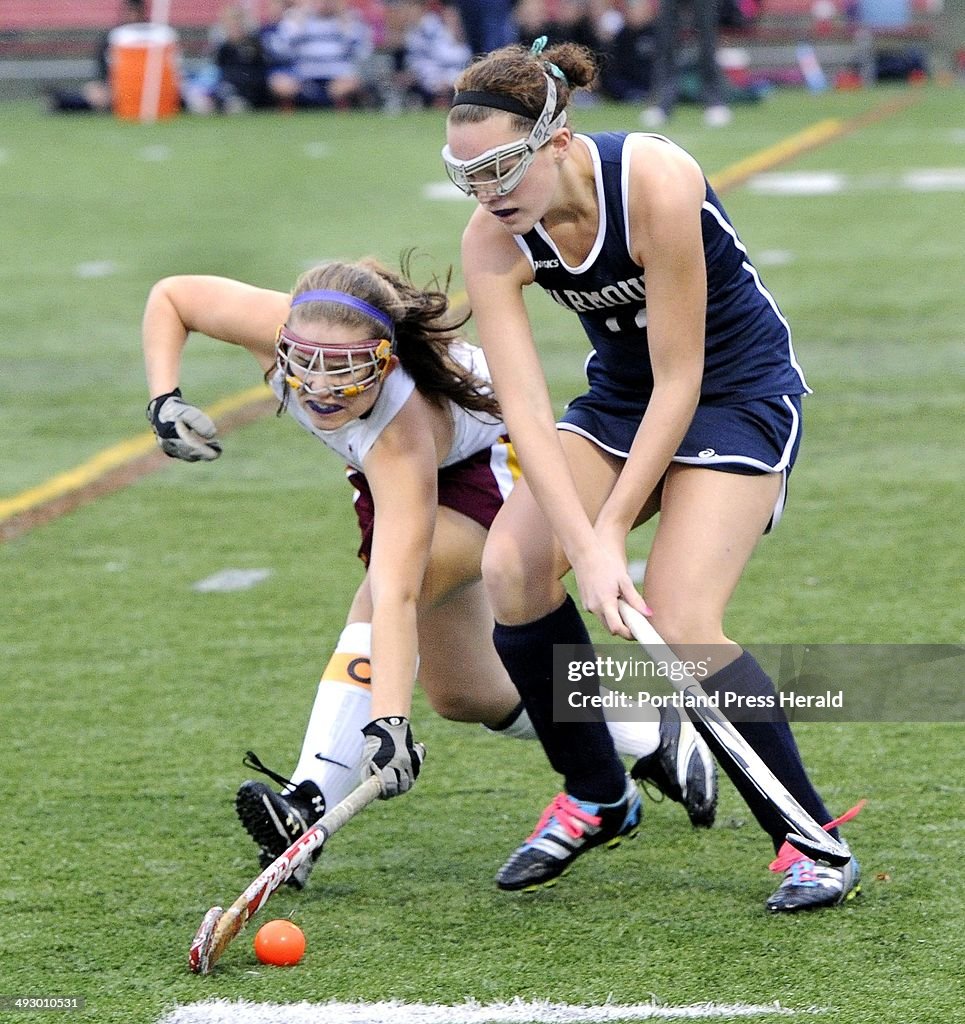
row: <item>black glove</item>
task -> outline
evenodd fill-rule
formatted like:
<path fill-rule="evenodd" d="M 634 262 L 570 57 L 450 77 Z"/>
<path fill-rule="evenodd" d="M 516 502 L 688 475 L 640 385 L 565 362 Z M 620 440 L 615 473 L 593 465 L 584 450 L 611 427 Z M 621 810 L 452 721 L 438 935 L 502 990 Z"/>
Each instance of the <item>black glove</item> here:
<path fill-rule="evenodd" d="M 173 391 L 156 397 L 149 403 L 146 412 L 147 418 L 153 428 L 160 447 L 168 456 L 186 461 L 211 461 L 218 458 L 222 451 L 215 424 L 203 411 L 184 402 L 181 397 L 181 392 L 178 388 Z"/>
<path fill-rule="evenodd" d="M 374 720 L 362 728 L 364 738 L 362 775 L 363 780 L 373 774 L 379 777 L 382 784 L 382 798 L 387 799 L 406 792 L 413 786 L 425 757 L 425 746 L 420 743 L 414 743 L 408 718 L 394 716 Z"/>

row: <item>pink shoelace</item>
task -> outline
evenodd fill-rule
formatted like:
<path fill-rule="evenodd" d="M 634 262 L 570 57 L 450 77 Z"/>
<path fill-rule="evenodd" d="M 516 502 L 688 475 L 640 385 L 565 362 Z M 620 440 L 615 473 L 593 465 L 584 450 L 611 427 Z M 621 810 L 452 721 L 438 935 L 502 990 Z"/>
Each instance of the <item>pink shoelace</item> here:
<path fill-rule="evenodd" d="M 556 818 L 566 832 L 573 838 L 579 838 L 585 830 L 584 825 L 596 827 L 601 824 L 602 818 L 592 814 L 582 809 L 572 797 L 565 793 L 559 793 L 551 802 L 544 811 L 532 834 L 528 838 L 526 842 L 530 842 L 537 838 L 552 818 Z"/>
<path fill-rule="evenodd" d="M 778 873 L 782 873 L 798 862 L 810 860 L 805 855 L 785 841 L 779 850 L 776 857 L 769 865 L 769 870 Z M 860 802 L 840 816 L 822 826 L 827 831 L 856 817 L 864 807 L 867 801 L 863 799 Z"/>

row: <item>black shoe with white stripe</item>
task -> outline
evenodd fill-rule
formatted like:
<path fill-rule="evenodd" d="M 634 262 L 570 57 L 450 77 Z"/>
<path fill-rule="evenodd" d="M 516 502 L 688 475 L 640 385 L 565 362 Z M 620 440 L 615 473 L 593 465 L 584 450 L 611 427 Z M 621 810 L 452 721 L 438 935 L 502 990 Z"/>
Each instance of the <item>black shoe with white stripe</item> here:
<path fill-rule="evenodd" d="M 633 838 L 638 832 L 642 811 L 641 802 L 635 784 L 628 776 L 623 798 L 615 804 L 597 804 L 575 799 L 561 792 L 546 809 L 532 834 L 512 855 L 498 873 L 496 880 L 499 889 L 515 891 L 530 891 L 542 886 L 553 885 L 580 854 L 596 846 L 616 847 L 625 838 Z"/>
<path fill-rule="evenodd" d="M 237 793 L 235 803 L 237 814 L 247 832 L 259 847 L 259 865 L 265 869 L 314 824 L 325 813 L 325 804 L 321 789 L 313 782 L 305 780 L 283 795 L 277 793 L 265 784 L 257 781 L 248 781 L 242 784 Z M 303 888 L 314 864 L 313 860 L 306 862 L 286 882 L 297 889 Z"/>
<path fill-rule="evenodd" d="M 673 707 L 662 707 L 660 711 L 660 745 L 655 753 L 636 762 L 631 770 L 631 777 L 643 783 L 650 782 L 668 798 L 683 805 L 694 827 L 711 827 L 716 817 L 718 770 L 713 755 L 688 718 Z"/>

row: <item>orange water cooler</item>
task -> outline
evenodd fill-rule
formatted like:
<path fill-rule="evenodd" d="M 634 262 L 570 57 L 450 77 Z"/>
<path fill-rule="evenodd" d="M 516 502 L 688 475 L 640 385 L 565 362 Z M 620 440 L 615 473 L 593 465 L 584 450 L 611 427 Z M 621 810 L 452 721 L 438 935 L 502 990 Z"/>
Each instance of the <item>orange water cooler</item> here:
<path fill-rule="evenodd" d="M 147 121 L 174 116 L 180 109 L 180 78 L 177 34 L 169 25 L 143 23 L 119 26 L 110 32 L 109 39 L 109 75 L 113 112 L 118 118 Z"/>

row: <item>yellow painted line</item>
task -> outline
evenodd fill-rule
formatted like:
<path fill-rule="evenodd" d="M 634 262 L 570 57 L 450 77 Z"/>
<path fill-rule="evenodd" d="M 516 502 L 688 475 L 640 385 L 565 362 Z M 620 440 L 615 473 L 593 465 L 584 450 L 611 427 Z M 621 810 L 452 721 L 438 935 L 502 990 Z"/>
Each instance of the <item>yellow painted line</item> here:
<path fill-rule="evenodd" d="M 709 176 L 709 180 L 715 191 L 722 192 L 741 184 L 754 175 L 770 169 L 795 157 L 808 150 L 827 143 L 848 131 L 848 123 L 835 119 L 827 119 L 816 123 L 800 132 L 731 165 L 718 173 Z"/>
<path fill-rule="evenodd" d="M 146 431 L 134 437 L 111 446 L 71 470 L 55 475 L 40 485 L 26 490 L 11 498 L 0 500 L 0 522 L 81 488 L 121 465 L 147 454 L 156 449 L 156 440 L 153 431 Z M 215 419 L 268 396 L 272 393 L 265 384 L 229 396 L 213 404 L 206 412 Z"/>

